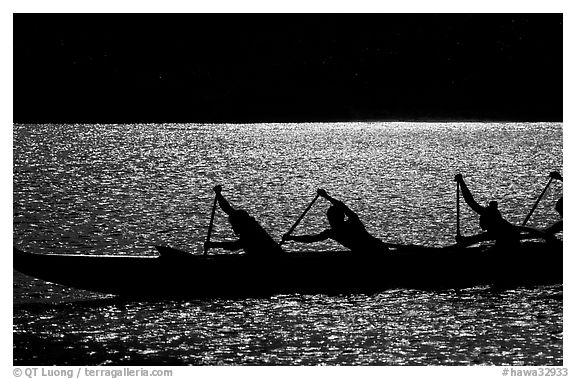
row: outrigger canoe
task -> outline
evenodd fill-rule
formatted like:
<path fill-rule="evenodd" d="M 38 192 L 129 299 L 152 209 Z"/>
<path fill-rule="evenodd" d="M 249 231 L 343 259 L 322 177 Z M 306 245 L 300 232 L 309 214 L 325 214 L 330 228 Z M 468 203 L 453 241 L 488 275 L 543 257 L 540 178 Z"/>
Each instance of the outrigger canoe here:
<path fill-rule="evenodd" d="M 281 256 L 263 259 L 240 254 L 228 254 L 200 256 L 167 247 L 156 247 L 159 254 L 152 256 L 41 254 L 13 249 L 14 268 L 23 274 L 62 285 L 101 293 L 140 298 L 199 298 L 268 296 L 276 294 L 330 294 L 373 293 L 394 288 L 440 289 L 463 288 L 484 285 L 518 286 L 562 283 L 562 242 L 523 242 L 515 251 L 503 251 L 489 246 L 463 247 L 452 246 L 440 248 L 410 246 L 399 246 L 386 254 L 360 254 L 347 251 L 287 253 Z"/>

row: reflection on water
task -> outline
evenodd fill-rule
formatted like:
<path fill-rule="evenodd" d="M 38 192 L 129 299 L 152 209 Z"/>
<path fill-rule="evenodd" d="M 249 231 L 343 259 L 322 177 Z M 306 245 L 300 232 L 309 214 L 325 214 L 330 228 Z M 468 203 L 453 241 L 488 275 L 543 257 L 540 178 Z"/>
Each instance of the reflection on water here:
<path fill-rule="evenodd" d="M 15 364 L 35 363 L 68 364 L 189 364 L 200 365 L 241 364 L 308 365 L 312 364 L 365 365 L 462 365 L 477 364 L 562 365 L 562 331 L 561 286 L 496 292 L 488 288 L 477 288 L 461 291 L 432 292 L 408 290 L 394 290 L 371 296 L 360 295 L 335 297 L 290 295 L 266 299 L 150 302 L 123 302 L 116 299 L 108 299 L 86 302 L 66 302 L 55 306 L 23 304 L 14 307 Z"/>
<path fill-rule="evenodd" d="M 371 233 L 387 241 L 435 245 L 452 243 L 455 225 L 455 173 L 461 171 L 481 204 L 496 198 L 504 216 L 520 224 L 547 181 L 548 172 L 562 169 L 562 124 L 466 124 L 350 123 L 338 124 L 191 125 L 14 125 L 14 244 L 30 251 L 123 254 L 151 254 L 153 244 L 165 244 L 194 252 L 204 240 L 213 194 L 210 187 L 220 182 L 232 203 L 250 211 L 277 240 L 287 231 L 320 186 L 356 210 Z M 495 292 L 485 287 L 455 292 L 389 291 L 373 296 L 285 296 L 263 299 L 141 303 L 124 302 L 43 283 L 14 273 L 14 363 L 137 364 L 525 364 L 562 364 L 562 286 Z M 530 224 L 542 227 L 558 219 L 552 207 L 563 188 L 556 182 L 533 216 Z M 319 201 L 295 232 L 318 231 L 327 226 L 324 214 L 328 205 Z M 224 216 L 217 214 L 213 239 L 232 237 Z M 467 234 L 478 231 L 477 220 L 469 209 L 463 209 L 463 229 Z M 333 248 L 335 244 L 325 243 L 313 248 Z"/>

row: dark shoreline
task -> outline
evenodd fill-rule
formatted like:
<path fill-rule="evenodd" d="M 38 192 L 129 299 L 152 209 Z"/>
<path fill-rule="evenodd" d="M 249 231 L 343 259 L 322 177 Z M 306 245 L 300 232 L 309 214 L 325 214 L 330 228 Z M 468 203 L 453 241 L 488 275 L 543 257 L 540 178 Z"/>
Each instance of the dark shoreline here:
<path fill-rule="evenodd" d="M 168 120 L 19 120 L 13 121 L 13 125 L 19 124 L 23 125 L 28 124 L 87 124 L 91 125 L 106 124 L 212 124 L 216 125 L 221 124 L 275 124 L 279 123 L 292 124 L 299 123 L 303 124 L 316 123 L 436 123 L 440 124 L 445 123 L 539 123 L 547 122 L 554 123 L 563 123 L 563 119 L 549 119 L 545 118 L 531 119 L 479 119 L 421 118 L 376 119 L 301 119 L 297 120 L 289 119 L 255 120 Z"/>
<path fill-rule="evenodd" d="M 14 14 L 13 120 L 24 123 L 137 123 L 168 122 L 191 123 L 338 122 L 403 121 L 411 122 L 504 121 L 530 122 L 563 120 L 563 14 L 141 14 Z"/>

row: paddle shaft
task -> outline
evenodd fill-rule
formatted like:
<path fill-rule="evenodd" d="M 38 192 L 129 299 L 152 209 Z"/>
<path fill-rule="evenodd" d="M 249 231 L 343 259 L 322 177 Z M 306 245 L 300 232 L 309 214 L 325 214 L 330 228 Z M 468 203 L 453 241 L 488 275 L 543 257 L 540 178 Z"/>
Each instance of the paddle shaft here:
<path fill-rule="evenodd" d="M 524 227 L 529 220 L 534 211 L 550 185 L 553 179 L 552 177 L 551 177 L 546 185 L 544 189 L 540 195 L 537 199 L 534 205 L 527 216 L 526 217 L 522 225 Z"/>
<path fill-rule="evenodd" d="M 286 234 L 286 235 L 290 235 L 297 226 L 301 221 L 303 218 L 311 208 L 316 201 L 320 195 L 316 193 L 316 195 L 301 215 L 292 226 Z M 284 242 L 285 242 L 284 237 L 280 243 L 281 246 Z"/>
<path fill-rule="evenodd" d="M 204 255 L 207 255 L 209 248 L 207 245 L 210 240 L 213 227 L 213 225 L 215 214 L 217 203 L 217 194 L 214 199 L 214 200 L 211 213 L 210 221 L 207 234 L 206 243 L 204 247 Z"/>
<path fill-rule="evenodd" d="M 459 182 L 457 182 L 456 201 L 456 216 L 457 220 L 456 231 L 457 236 L 459 236 L 461 235 L 460 226 L 460 186 Z"/>

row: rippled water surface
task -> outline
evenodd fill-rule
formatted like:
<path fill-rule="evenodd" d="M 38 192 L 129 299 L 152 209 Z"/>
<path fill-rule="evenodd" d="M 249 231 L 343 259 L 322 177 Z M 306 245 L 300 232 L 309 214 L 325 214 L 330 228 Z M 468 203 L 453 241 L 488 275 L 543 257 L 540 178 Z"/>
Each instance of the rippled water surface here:
<path fill-rule="evenodd" d="M 204 241 L 213 197 L 212 187 L 219 183 L 232 203 L 251 212 L 278 241 L 321 187 L 356 210 L 372 234 L 390 242 L 423 244 L 438 246 L 452 244 L 455 231 L 455 173 L 461 172 L 480 203 L 498 199 L 504 217 L 520 224 L 546 183 L 549 171 L 562 169 L 562 125 L 557 123 L 515 124 L 340 123 L 330 124 L 195 125 L 189 124 L 136 125 L 14 125 L 14 244 L 28 251 L 93 254 L 153 254 L 153 244 L 162 244 L 196 252 Z M 437 292 L 397 290 L 370 296 L 281 296 L 268 299 L 224 300 L 189 302 L 128 302 L 48 284 L 14 273 L 14 363 L 134 364 L 155 363 L 188 364 L 377 364 L 382 365 L 447 364 L 562 364 L 562 286 L 497 291 L 490 288 Z M 557 220 L 553 205 L 562 192 L 561 184 L 554 183 L 532 217 L 530 224 L 541 228 Z M 327 227 L 324 215 L 328 204 L 318 201 L 295 233 L 320 231 Z M 233 235 L 224 217 L 217 213 L 213 240 L 229 238 Z M 477 220 L 469 209 L 463 209 L 463 229 L 466 234 L 478 232 Z M 324 243 L 312 248 L 337 248 L 334 243 Z"/>

